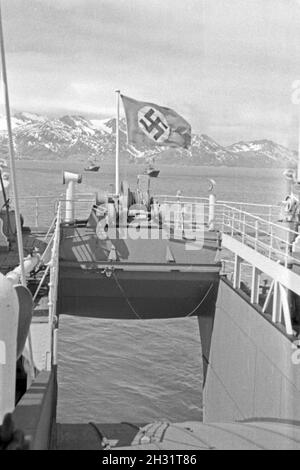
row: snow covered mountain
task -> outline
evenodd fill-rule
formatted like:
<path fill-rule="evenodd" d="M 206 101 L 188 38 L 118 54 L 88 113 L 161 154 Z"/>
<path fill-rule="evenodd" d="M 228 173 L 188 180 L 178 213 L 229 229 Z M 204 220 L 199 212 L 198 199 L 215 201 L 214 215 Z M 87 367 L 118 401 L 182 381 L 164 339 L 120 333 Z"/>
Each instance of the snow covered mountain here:
<path fill-rule="evenodd" d="M 114 158 L 116 119 L 89 120 L 82 116 L 74 115 L 66 115 L 60 118 L 51 118 L 31 113 L 16 113 L 12 118 L 15 144 L 18 158 L 37 159 L 79 159 L 83 161 L 90 159 L 98 161 L 110 161 Z M 296 165 L 297 153 L 290 150 L 269 140 L 264 140 L 248 142 L 240 142 L 224 148 L 207 135 L 193 135 L 190 149 L 169 149 L 161 147 L 139 148 L 127 144 L 126 123 L 122 118 L 120 124 L 120 147 L 122 155 L 129 161 L 143 161 L 153 156 L 157 159 L 166 163 L 224 166 L 235 166 L 284 167 Z M 0 115 L 0 158 L 7 156 L 7 143 L 6 122 L 4 117 Z"/>
<path fill-rule="evenodd" d="M 277 166 L 281 163 L 289 164 L 293 165 L 297 159 L 297 153 L 286 148 L 269 140 L 257 140 L 259 141 L 239 142 L 228 147 L 227 150 L 239 157 L 240 161 L 248 162 L 250 161 L 257 164 L 268 166 Z"/>

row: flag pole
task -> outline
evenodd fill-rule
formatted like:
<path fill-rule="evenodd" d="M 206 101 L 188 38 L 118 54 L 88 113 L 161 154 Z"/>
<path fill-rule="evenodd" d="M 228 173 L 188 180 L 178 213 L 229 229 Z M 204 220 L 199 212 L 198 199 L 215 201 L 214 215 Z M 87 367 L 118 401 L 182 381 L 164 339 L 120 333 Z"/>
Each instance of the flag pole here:
<path fill-rule="evenodd" d="M 119 131 L 120 111 L 120 90 L 115 90 L 116 94 L 116 145 L 115 166 L 115 192 L 118 197 L 119 193 L 119 187 L 120 189 L 119 182 L 119 154 L 120 148 L 119 135 Z"/>
<path fill-rule="evenodd" d="M 296 182 L 298 185 L 299 187 L 300 183 L 300 111 L 298 114 L 298 121 L 299 119 L 298 126 L 299 133 L 298 136 L 298 161 L 297 174 L 297 178 Z"/>
<path fill-rule="evenodd" d="M 0 2 L 0 39 L 1 57 L 2 77 L 4 88 L 4 92 L 6 115 L 7 126 L 8 136 L 8 140 L 10 163 L 11 171 L 12 185 L 14 197 L 15 211 L 15 215 L 17 234 L 17 239 L 19 258 L 20 265 L 21 271 L 21 279 L 22 285 L 26 286 L 26 280 L 24 264 L 24 256 L 22 232 L 20 219 L 19 202 L 18 197 L 16 177 L 15 156 L 12 131 L 10 108 L 6 67 L 4 40 L 1 6 L 1 0 Z"/>

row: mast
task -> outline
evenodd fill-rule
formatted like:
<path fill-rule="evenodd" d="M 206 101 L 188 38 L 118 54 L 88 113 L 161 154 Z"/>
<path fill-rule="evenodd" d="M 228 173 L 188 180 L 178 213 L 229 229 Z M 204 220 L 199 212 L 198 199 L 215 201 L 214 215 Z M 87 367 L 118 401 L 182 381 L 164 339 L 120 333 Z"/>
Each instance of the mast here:
<path fill-rule="evenodd" d="M 18 197 L 16 177 L 15 156 L 11 122 L 10 105 L 9 101 L 8 84 L 6 66 L 4 40 L 1 6 L 1 0 L 0 1 L 0 38 L 1 60 L 2 77 L 4 89 L 4 93 L 5 103 L 8 138 L 9 152 L 11 172 L 12 185 L 14 198 L 15 210 L 15 215 L 17 234 L 17 239 L 19 258 L 20 265 L 21 271 L 21 281 L 24 286 L 26 286 L 26 279 L 24 265 L 24 255 L 22 233 L 20 218 L 19 204 Z"/>
<path fill-rule="evenodd" d="M 119 196 L 119 187 L 120 189 L 119 182 L 119 131 L 120 111 L 120 90 L 116 90 L 116 142 L 116 146 L 115 167 L 115 194 Z"/>
<path fill-rule="evenodd" d="M 297 178 L 296 182 L 298 185 L 299 187 L 300 183 L 300 112 L 299 115 L 299 127 L 298 144 L 298 163 L 297 174 Z"/>

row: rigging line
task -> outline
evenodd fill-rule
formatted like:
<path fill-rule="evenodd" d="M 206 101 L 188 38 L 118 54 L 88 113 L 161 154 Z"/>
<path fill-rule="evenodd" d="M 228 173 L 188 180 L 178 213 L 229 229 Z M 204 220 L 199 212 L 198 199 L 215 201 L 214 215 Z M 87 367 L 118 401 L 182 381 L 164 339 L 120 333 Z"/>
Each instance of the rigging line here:
<path fill-rule="evenodd" d="M 4 87 L 4 95 L 5 103 L 6 117 L 8 140 L 8 145 L 10 161 L 12 183 L 15 211 L 15 216 L 17 235 L 17 241 L 21 274 L 21 282 L 23 286 L 26 286 L 26 277 L 24 263 L 24 253 L 22 233 L 19 205 L 18 190 L 16 179 L 16 174 L 15 155 L 13 137 L 11 119 L 8 85 L 5 54 L 4 39 L 1 4 L 0 1 L 0 43 L 1 61 L 2 79 Z"/>
<path fill-rule="evenodd" d="M 143 443 L 142 442 L 143 437 L 148 437 L 150 441 L 151 444 L 154 444 L 153 443 L 157 445 L 160 450 L 161 448 L 159 444 L 156 439 L 156 436 L 155 436 L 158 430 L 161 426 L 165 424 L 164 422 L 155 422 L 149 425 L 148 425 L 146 429 L 144 428 L 143 428 L 139 431 L 143 434 L 142 435 L 139 440 L 139 444 Z M 157 426 L 156 428 L 155 426 L 156 424 Z M 154 430 L 153 429 L 154 426 Z M 154 438 L 154 442 L 153 440 Z"/>
<path fill-rule="evenodd" d="M 94 429 L 96 433 L 100 440 L 100 442 L 102 449 L 107 450 L 107 449 L 110 450 L 110 446 L 109 442 L 105 436 L 103 435 L 101 431 L 98 427 L 94 422 L 89 422 L 88 424 Z"/>
<path fill-rule="evenodd" d="M 188 429 L 180 427 L 168 422 L 158 422 L 151 425 L 146 429 L 141 428 L 139 432 L 143 432 L 143 436 L 141 436 L 137 445 L 142 445 L 142 437 L 147 436 L 150 440 L 149 444 L 155 445 L 161 450 L 163 449 L 160 444 L 165 444 L 164 441 L 165 435 L 167 430 L 174 428 L 179 430 L 183 432 L 197 441 L 203 445 L 199 446 L 190 442 L 187 444 L 191 447 L 198 449 L 205 450 L 214 450 L 216 447 L 211 446 L 206 442 L 197 436 L 193 435 L 193 431 L 189 431 Z M 180 444 L 182 445 L 182 441 L 176 440 L 171 438 L 167 436 L 166 438 L 166 442 L 170 442 Z M 155 439 L 158 431 L 164 424 L 165 428 L 163 430 L 159 439 L 159 442 Z M 153 431 L 152 429 L 155 424 L 158 424 L 156 428 Z"/>
<path fill-rule="evenodd" d="M 153 434 L 149 437 L 156 439 L 157 434 L 159 429 L 163 426 L 166 426 L 166 429 L 169 425 L 168 423 L 164 421 L 160 421 L 159 423 L 158 421 L 158 426 L 156 427 L 152 433 Z M 162 440 L 160 436 L 160 438 L 159 437 L 161 443 Z"/>
<path fill-rule="evenodd" d="M 132 427 L 142 434 L 142 435 L 139 439 L 138 446 L 143 444 L 141 441 L 145 436 L 149 438 L 151 444 L 156 444 L 159 450 L 162 450 L 157 441 L 153 442 L 151 438 L 154 438 L 156 433 L 162 424 L 166 424 L 166 428 L 163 430 L 162 435 L 160 439 L 160 442 L 162 442 L 166 431 L 169 425 L 169 423 L 158 423 L 158 427 L 156 428 L 152 434 L 148 435 L 147 432 L 150 431 L 153 425 L 149 425 L 147 429 L 142 428 L 137 425 L 130 422 L 123 422 L 120 424 L 125 424 Z"/>
<path fill-rule="evenodd" d="M 243 419 L 247 419 L 246 418 L 243 412 L 240 408 L 238 404 L 234 399 L 227 388 L 225 384 L 219 375 L 218 375 L 211 362 L 210 361 L 209 366 L 210 368 L 214 374 L 215 377 L 224 389 L 227 395 L 231 401 L 232 401 L 243 418 Z"/>
<path fill-rule="evenodd" d="M 165 429 L 162 432 L 160 439 L 160 443 L 162 443 L 166 433 L 169 427 L 172 428 L 177 429 L 191 437 L 195 440 L 199 442 L 206 447 L 200 447 L 203 449 L 211 450 L 215 448 L 211 446 L 210 445 L 210 444 L 196 435 L 194 435 L 194 431 L 191 430 L 184 427 L 181 427 L 175 424 L 167 422 L 160 422 L 158 426 L 154 431 L 150 437 L 151 437 L 155 438 L 157 433 L 159 429 L 162 425 L 165 425 Z M 167 436 L 167 440 L 172 440 L 168 438 Z M 191 442 L 190 445 L 192 445 Z"/>
<path fill-rule="evenodd" d="M 187 445 L 195 449 L 202 450 L 216 450 L 216 448 L 214 447 L 203 447 L 195 444 L 189 443 Z M 167 437 L 166 441 L 169 442 L 176 444 L 179 444 L 181 446 L 183 445 L 182 441 L 180 441 L 173 439 Z"/>
<path fill-rule="evenodd" d="M 190 313 L 185 316 L 188 317 L 189 317 L 194 314 L 203 303 L 205 301 L 213 286 L 213 284 L 212 282 L 209 288 L 204 296 L 199 303 Z"/>
<path fill-rule="evenodd" d="M 194 431 L 190 429 L 176 425 L 177 424 L 172 424 L 171 426 L 176 429 L 177 429 L 185 433 L 197 441 L 206 446 L 207 450 L 211 450 L 215 448 L 210 445 L 210 444 L 203 439 L 196 435 L 194 435 Z"/>
<path fill-rule="evenodd" d="M 160 424 L 159 422 L 157 428 L 154 429 L 154 431 L 152 431 L 152 434 L 147 434 L 148 428 L 147 430 L 140 439 L 140 443 L 142 443 L 142 440 L 144 436 L 148 437 L 149 441 L 150 439 L 150 444 L 155 444 L 158 448 L 159 450 L 163 450 L 163 449 L 160 444 L 161 440 L 159 438 L 159 443 L 155 435 L 158 430 L 164 423 L 162 421 Z M 152 429 L 150 425 L 150 433 Z M 153 423 L 153 427 L 154 425 L 156 423 Z"/>
<path fill-rule="evenodd" d="M 130 301 L 126 295 L 126 294 L 115 274 L 115 272 L 112 273 L 116 283 L 124 297 L 124 298 L 131 310 L 137 318 L 137 319 L 142 320 L 142 319 L 136 311 Z"/>
<path fill-rule="evenodd" d="M 119 288 L 122 293 L 125 300 L 136 317 L 140 320 L 142 320 L 142 319 L 135 309 L 130 301 L 127 296 L 124 290 L 120 284 L 114 272 L 113 271 L 113 276 Z M 206 299 L 210 292 L 213 287 L 213 283 L 212 282 L 209 288 L 204 296 L 199 303 L 191 312 L 186 315 L 183 315 L 183 317 L 187 318 L 193 315 L 200 307 Z"/>
<path fill-rule="evenodd" d="M 135 429 L 139 431 L 142 429 L 137 425 L 133 423 L 125 421 L 122 421 L 121 424 L 124 424 L 134 428 Z"/>
<path fill-rule="evenodd" d="M 160 438 L 160 442 L 163 442 L 163 440 L 165 436 L 167 430 L 170 426 L 170 424 L 171 423 L 167 422 L 166 421 L 165 426 L 164 430 L 163 430 Z"/>
<path fill-rule="evenodd" d="M 1 209 L 1 211 L 4 206 L 5 208 L 7 218 L 8 236 L 10 239 L 10 235 L 14 235 L 13 234 L 10 221 L 9 208 L 9 200 L 7 197 L 3 181 L 2 173 L 2 169 L 0 165 L 0 181 L 2 193 L 3 194 L 4 204 Z"/>

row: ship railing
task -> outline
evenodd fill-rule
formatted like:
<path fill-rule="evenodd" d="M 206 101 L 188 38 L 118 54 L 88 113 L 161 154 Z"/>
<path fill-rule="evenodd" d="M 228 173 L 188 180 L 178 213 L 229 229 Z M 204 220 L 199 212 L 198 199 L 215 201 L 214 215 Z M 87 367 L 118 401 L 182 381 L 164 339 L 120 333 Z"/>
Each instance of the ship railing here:
<path fill-rule="evenodd" d="M 273 205 L 250 203 L 227 201 L 222 201 L 214 202 L 213 220 L 214 229 L 238 238 L 244 243 L 251 245 L 255 250 L 260 252 L 269 258 L 282 261 L 287 265 L 295 259 L 292 254 L 293 241 L 299 234 L 296 229 L 295 225 L 288 223 L 284 224 L 279 222 L 281 205 Z M 211 203 L 208 198 L 180 196 L 160 195 L 154 197 L 159 203 L 169 205 L 176 204 L 191 206 L 192 208 L 201 205 L 204 212 L 204 222 L 207 226 L 209 222 Z M 194 221 L 194 225 L 197 225 L 197 221 Z"/>
<path fill-rule="evenodd" d="M 300 258 L 293 251 L 294 242 L 299 235 L 298 224 L 286 221 L 282 216 L 281 205 L 268 205 L 237 203 L 219 201 L 214 203 L 214 221 L 213 228 L 219 230 L 222 235 L 222 251 L 220 257 L 222 264 L 221 274 L 226 275 L 236 289 L 241 289 L 249 298 L 250 303 L 261 309 L 262 313 L 269 314 L 272 322 L 281 328 L 285 329 L 286 333 L 294 339 L 297 333 L 294 328 L 293 319 L 295 314 L 291 300 L 291 295 L 295 294 L 300 297 L 300 276 L 293 269 L 293 265 L 300 265 Z M 159 199 L 161 203 L 172 204 L 180 202 L 183 207 L 187 204 L 201 204 L 205 206 L 206 224 L 211 211 L 209 198 L 195 198 L 163 196 Z"/>
<path fill-rule="evenodd" d="M 215 221 L 220 223 L 222 220 L 224 207 L 231 207 L 243 212 L 248 212 L 255 216 L 260 217 L 270 222 L 276 222 L 280 214 L 283 205 L 280 203 L 272 205 L 270 204 L 265 204 L 242 202 L 236 201 L 218 200 L 215 203 Z M 205 223 L 208 224 L 209 215 L 210 199 L 207 197 L 185 196 L 179 195 L 155 195 L 153 199 L 157 201 L 161 204 L 172 204 L 179 203 L 183 205 L 187 204 L 194 206 L 201 205 L 204 207 Z"/>
<path fill-rule="evenodd" d="M 238 210 L 242 212 L 246 212 L 250 213 L 254 216 L 260 217 L 270 222 L 275 222 L 277 221 L 282 208 L 282 204 L 280 203 L 272 205 L 266 204 L 252 203 L 231 201 L 221 200 L 216 203 L 220 204 L 220 208 L 229 206 Z"/>
<path fill-rule="evenodd" d="M 58 204 L 60 201 L 63 215 L 65 208 L 66 202 L 65 194 L 60 194 L 28 196 L 20 196 L 20 209 L 23 216 L 25 225 L 29 226 L 34 229 L 46 229 L 51 223 L 57 211 Z M 276 221 L 280 212 L 281 205 L 272 205 L 220 200 L 218 200 L 215 207 L 215 217 L 217 222 L 221 221 L 222 217 L 223 205 L 235 208 L 240 211 L 244 211 L 272 222 Z M 172 204 L 180 202 L 182 204 L 203 205 L 205 212 L 205 223 L 208 223 L 208 218 L 209 198 L 205 197 L 195 197 L 171 195 L 155 195 L 154 199 L 162 203 Z M 91 206 L 96 200 L 96 193 L 86 193 L 78 193 L 74 202 L 76 217 L 78 219 L 87 217 L 90 212 Z"/>
<path fill-rule="evenodd" d="M 227 259 L 222 259 L 222 273 L 230 276 L 234 289 L 243 289 L 249 296 L 250 302 L 254 305 L 260 306 L 263 313 L 269 313 L 273 323 L 285 328 L 286 333 L 294 338 L 297 334 L 293 325 L 294 308 L 290 298 L 292 294 L 300 295 L 300 276 L 294 271 L 293 267 L 299 265 L 300 259 L 293 251 L 294 243 L 299 235 L 297 229 L 298 223 L 282 221 L 282 225 L 223 204 L 223 217 L 221 226 L 223 255 L 228 251 Z M 232 264 L 232 268 L 227 272 L 226 265 Z M 263 275 L 264 277 L 264 285 L 260 284 Z"/>
<path fill-rule="evenodd" d="M 273 260 L 282 262 L 286 267 L 293 262 L 300 262 L 293 254 L 293 243 L 299 234 L 294 223 L 286 222 L 279 224 L 252 214 L 224 204 L 222 208 L 221 232 L 228 234 L 246 244 L 256 251 Z"/>
<path fill-rule="evenodd" d="M 51 370 L 51 365 L 57 365 L 57 343 L 58 321 L 56 313 L 57 307 L 58 284 L 59 270 L 59 256 L 60 234 L 60 228 L 62 220 L 62 211 L 61 202 L 58 205 L 51 249 L 51 254 L 49 263 L 47 265 L 47 269 L 49 272 L 48 313 L 49 338 L 50 338 L 46 361 L 46 366 L 47 370 Z"/>
<path fill-rule="evenodd" d="M 24 224 L 34 229 L 40 229 L 46 231 L 51 224 L 56 215 L 59 202 L 61 205 L 61 213 L 64 214 L 66 202 L 65 194 L 52 194 L 54 195 L 40 196 L 28 196 L 20 197 L 20 210 L 24 220 Z M 90 210 L 92 205 L 95 201 L 95 193 L 79 193 L 76 198 L 75 202 L 76 218 L 82 218 L 86 217 Z"/>

